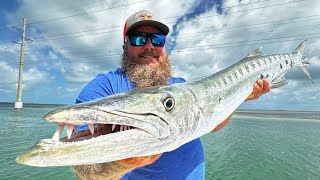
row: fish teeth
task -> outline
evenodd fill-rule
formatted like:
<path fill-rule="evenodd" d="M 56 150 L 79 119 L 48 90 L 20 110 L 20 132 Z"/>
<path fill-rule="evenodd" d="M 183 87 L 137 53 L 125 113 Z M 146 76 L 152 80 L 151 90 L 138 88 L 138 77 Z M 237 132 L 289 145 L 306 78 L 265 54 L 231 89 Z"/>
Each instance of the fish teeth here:
<path fill-rule="evenodd" d="M 116 126 L 116 124 L 113 124 L 112 126 L 112 130 L 113 132 Z"/>
<path fill-rule="evenodd" d="M 93 136 L 94 133 L 94 124 L 89 124 L 88 126 L 90 131 Z"/>
<path fill-rule="evenodd" d="M 67 138 L 70 139 L 74 128 L 74 125 L 68 124 L 67 127 Z"/>
<path fill-rule="evenodd" d="M 120 132 L 123 131 L 129 130 L 134 128 L 133 127 L 125 125 L 119 125 L 120 127 Z M 112 132 L 113 132 L 117 125 L 116 124 L 112 124 Z"/>
<path fill-rule="evenodd" d="M 59 140 L 64 128 L 64 125 L 61 125 L 57 124 L 57 130 L 56 131 L 51 139 L 55 141 L 59 141 Z"/>

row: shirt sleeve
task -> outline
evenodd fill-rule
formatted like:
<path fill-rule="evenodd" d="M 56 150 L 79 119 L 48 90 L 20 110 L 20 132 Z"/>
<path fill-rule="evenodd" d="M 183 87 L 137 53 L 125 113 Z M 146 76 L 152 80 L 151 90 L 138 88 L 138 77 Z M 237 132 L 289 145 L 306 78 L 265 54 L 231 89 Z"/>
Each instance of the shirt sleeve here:
<path fill-rule="evenodd" d="M 80 103 L 89 101 L 104 97 L 114 94 L 112 86 L 112 80 L 109 78 L 112 77 L 111 72 L 106 75 L 104 74 L 100 74 L 98 75 L 85 86 L 80 93 L 77 99 L 76 98 L 76 103 Z"/>
<path fill-rule="evenodd" d="M 99 74 L 84 87 L 76 100 L 76 104 L 85 102 L 89 101 L 108 96 L 114 94 L 112 86 L 114 82 L 114 78 L 111 77 L 113 77 L 112 72 L 107 73 L 109 74 Z M 86 130 L 88 129 L 88 125 L 86 124 L 81 125 L 77 126 L 77 130 L 80 131 Z"/>

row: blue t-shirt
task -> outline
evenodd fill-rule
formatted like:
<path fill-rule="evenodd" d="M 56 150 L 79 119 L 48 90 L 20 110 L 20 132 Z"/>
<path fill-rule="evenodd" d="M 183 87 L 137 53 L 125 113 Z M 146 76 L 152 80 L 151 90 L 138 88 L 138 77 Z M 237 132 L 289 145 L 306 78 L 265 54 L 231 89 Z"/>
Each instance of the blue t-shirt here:
<path fill-rule="evenodd" d="M 138 180 L 153 179 L 172 180 L 186 179 L 199 180 L 204 179 L 205 166 L 204 165 L 204 158 L 202 146 L 200 139 L 197 139 L 185 144 L 175 150 L 169 152 L 165 152 L 157 161 L 152 164 L 139 168 L 135 169 L 127 174 L 120 179 L 124 180 Z M 121 68 L 118 68 L 115 72 L 112 71 L 106 74 L 100 74 L 98 75 L 84 87 L 77 99 L 76 103 L 86 102 L 92 100 L 104 97 L 115 94 L 129 91 L 135 89 L 135 87 L 128 78 L 123 72 Z M 168 82 L 168 84 L 178 83 L 185 82 L 185 80 L 181 78 L 177 78 L 171 77 Z M 83 130 L 88 129 L 88 125 L 77 126 L 79 131 Z"/>

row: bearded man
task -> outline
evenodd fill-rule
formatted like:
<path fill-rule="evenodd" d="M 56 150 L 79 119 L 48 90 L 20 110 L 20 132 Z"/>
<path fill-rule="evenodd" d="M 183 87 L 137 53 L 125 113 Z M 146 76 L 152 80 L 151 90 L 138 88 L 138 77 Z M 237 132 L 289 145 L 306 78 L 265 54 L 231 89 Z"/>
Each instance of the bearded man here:
<path fill-rule="evenodd" d="M 169 32 L 169 28 L 164 24 L 153 14 L 144 10 L 132 14 L 127 20 L 124 29 L 123 36 L 124 40 L 122 61 L 121 68 L 106 74 L 100 74 L 87 84 L 81 92 L 75 103 L 79 103 L 89 101 L 107 96 L 132 90 L 136 88 L 143 88 L 153 86 L 162 85 L 185 82 L 183 78 L 172 77 L 171 64 L 164 46 L 166 36 Z M 73 166 L 75 173 L 79 179 L 155 179 L 204 179 L 205 166 L 204 165 L 204 158 L 202 146 L 200 139 L 196 139 L 172 151 L 161 154 L 143 157 L 136 157 L 113 162 L 90 165 Z M 260 96 L 270 91 L 269 82 L 265 81 L 258 81 L 254 84 L 253 91 L 247 100 L 256 99 Z M 213 133 L 225 126 L 231 116 L 213 130 Z M 112 131 L 118 131 L 125 130 L 125 127 L 116 126 Z M 84 130 L 88 129 L 88 125 L 78 126 L 78 131 Z"/>

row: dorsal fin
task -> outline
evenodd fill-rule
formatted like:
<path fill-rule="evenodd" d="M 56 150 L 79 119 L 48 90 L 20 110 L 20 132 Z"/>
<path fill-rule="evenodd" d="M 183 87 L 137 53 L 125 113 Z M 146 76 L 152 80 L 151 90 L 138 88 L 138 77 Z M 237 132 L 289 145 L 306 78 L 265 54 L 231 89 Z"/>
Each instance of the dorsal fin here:
<path fill-rule="evenodd" d="M 260 48 L 258 48 L 249 53 L 246 57 L 262 56 L 264 56 L 264 54 L 262 53 Z"/>

